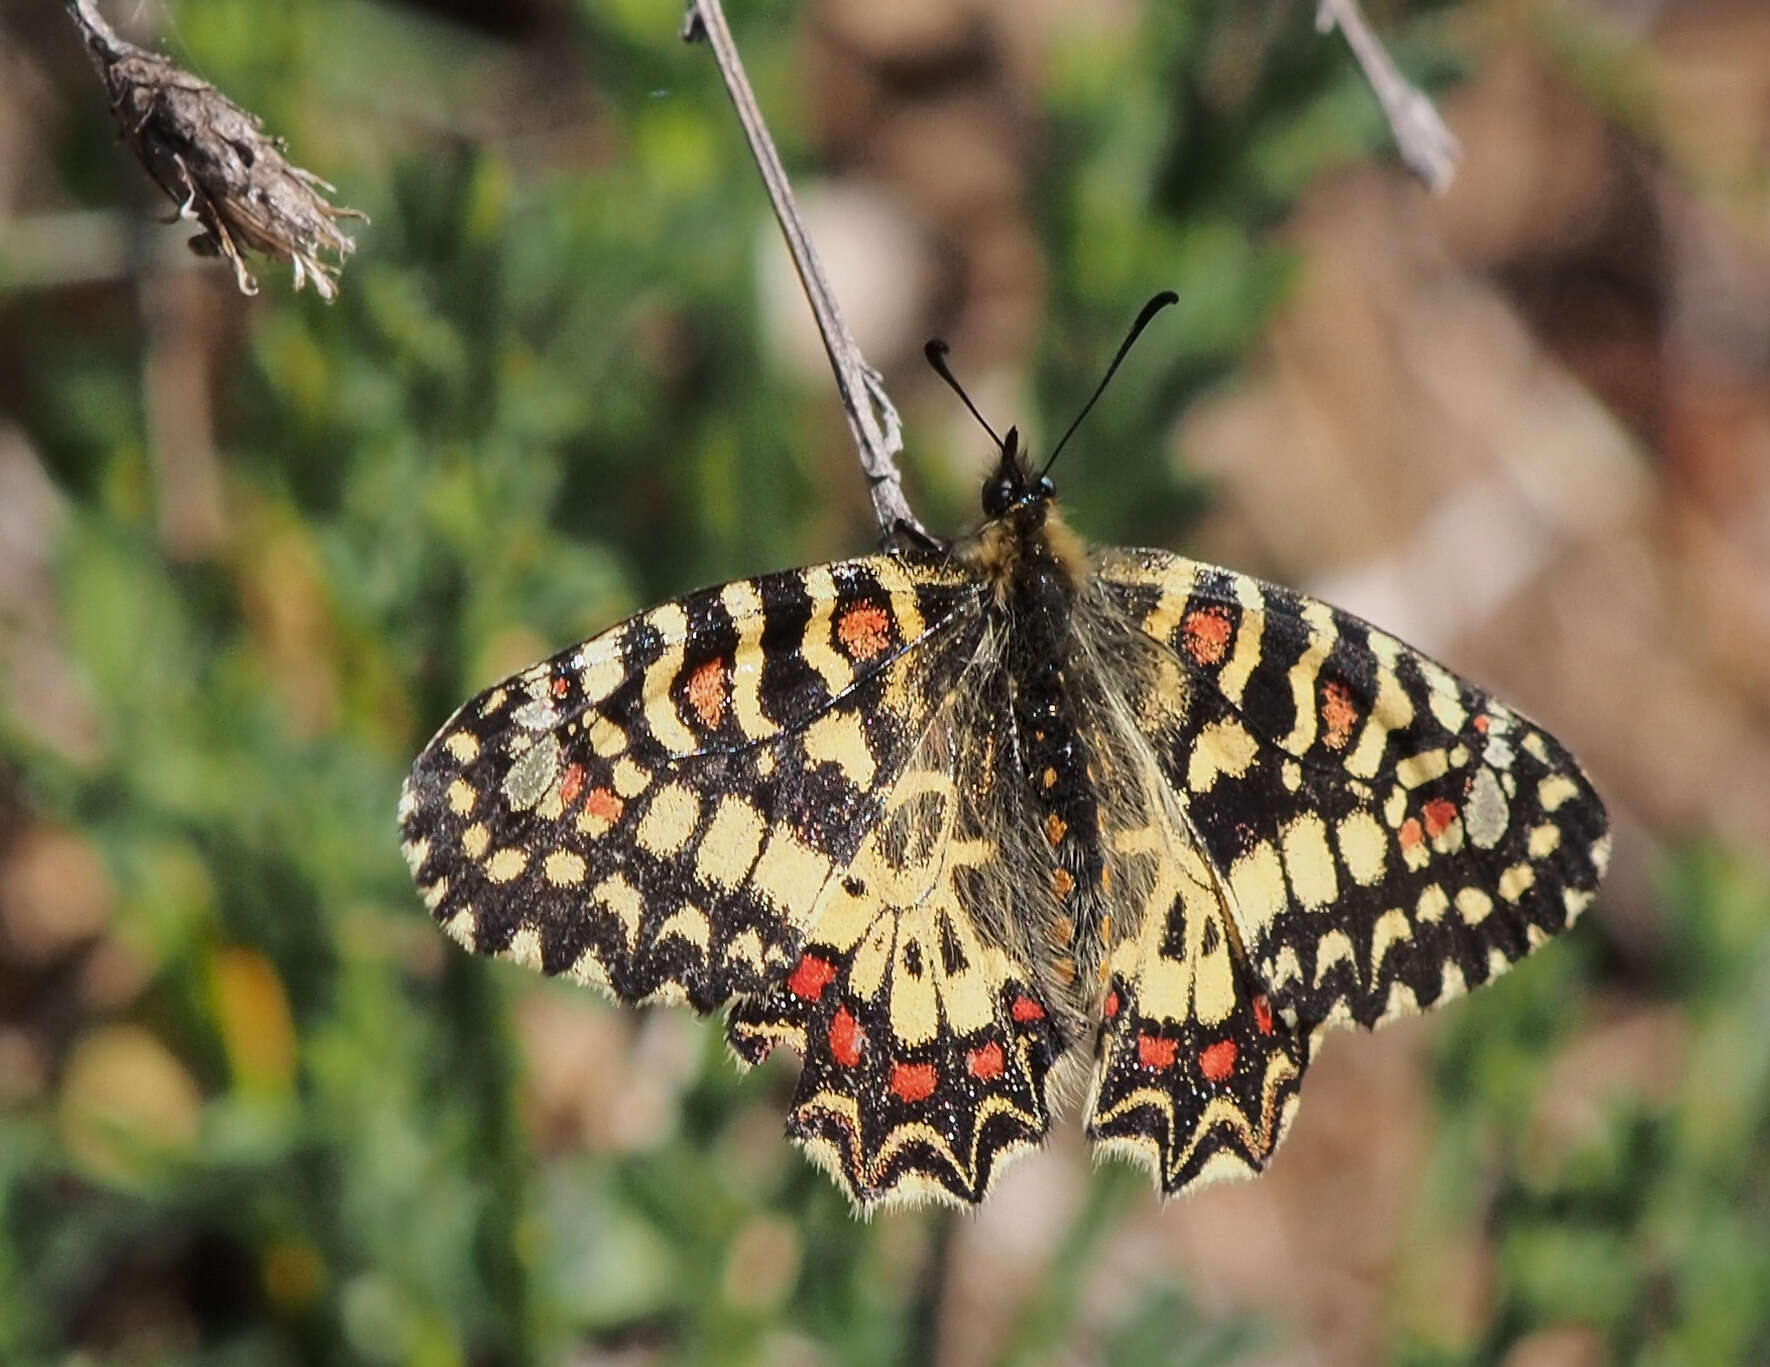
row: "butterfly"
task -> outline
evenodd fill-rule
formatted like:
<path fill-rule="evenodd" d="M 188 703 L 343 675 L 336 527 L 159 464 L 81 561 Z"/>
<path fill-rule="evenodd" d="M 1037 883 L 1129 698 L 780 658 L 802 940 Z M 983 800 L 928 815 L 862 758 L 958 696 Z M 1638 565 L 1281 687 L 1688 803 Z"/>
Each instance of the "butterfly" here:
<path fill-rule="evenodd" d="M 1372 1026 L 1461 996 L 1570 925 L 1594 898 L 1610 849 L 1603 804 L 1568 751 L 1534 723 L 1378 628 L 1300 593 L 1156 549 L 1089 548 L 1062 520 L 1047 464 L 1035 474 L 1011 428 L 983 490 L 984 523 L 972 536 L 730 582 L 651 608 L 486 690 L 457 710 L 417 759 L 399 805 L 404 853 L 430 912 L 464 947 L 599 987 L 623 1003 L 684 1002 L 702 1014 L 724 1009 L 727 1041 L 746 1064 L 786 1044 L 803 1059 L 786 1129 L 862 1209 L 903 1201 L 980 1202 L 1008 1160 L 1042 1143 L 1067 1076 L 1094 1144 L 1147 1166 L 1164 1194 L 1265 1168 L 1293 1117 L 1303 1075 L 1331 1024 Z M 1152 299 L 1107 372 L 1111 374 L 1167 294 Z M 932 343 L 935 368 L 965 397 Z"/>

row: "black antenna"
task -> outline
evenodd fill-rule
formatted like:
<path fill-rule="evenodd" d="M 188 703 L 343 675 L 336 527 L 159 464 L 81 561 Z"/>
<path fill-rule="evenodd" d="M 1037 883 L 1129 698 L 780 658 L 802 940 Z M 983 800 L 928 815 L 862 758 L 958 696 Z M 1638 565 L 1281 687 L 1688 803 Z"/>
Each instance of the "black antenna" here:
<path fill-rule="evenodd" d="M 974 417 L 992 438 L 1000 449 L 1006 449 L 1003 440 L 983 417 L 947 366 L 945 356 L 950 349 L 946 341 L 936 338 L 928 341 L 924 348 L 925 357 L 933 370 L 953 389 Z"/>
<path fill-rule="evenodd" d="M 1153 297 L 1144 305 L 1095 391 L 1055 447 L 1040 473 L 1041 477 L 1048 472 L 1065 445 L 1102 394 L 1119 366 L 1141 333 L 1160 310 L 1178 302 L 1179 296 L 1172 290 L 1164 290 Z"/>

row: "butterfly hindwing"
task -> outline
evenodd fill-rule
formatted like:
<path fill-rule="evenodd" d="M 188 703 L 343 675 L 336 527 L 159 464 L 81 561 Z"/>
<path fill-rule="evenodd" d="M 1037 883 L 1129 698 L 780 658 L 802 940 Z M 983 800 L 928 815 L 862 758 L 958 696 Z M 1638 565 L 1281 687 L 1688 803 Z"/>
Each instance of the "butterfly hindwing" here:
<path fill-rule="evenodd" d="M 1166 1193 L 1225 1176 L 1252 1175 L 1263 1169 L 1291 1121 L 1308 1055 L 1307 1038 L 1278 1015 L 1240 955 L 1230 914 L 1208 866 L 1176 818 L 1173 803 L 1151 793 L 1147 823 L 1119 833 L 1113 842 L 1126 896 L 1128 933 L 1111 950 L 1093 1092 L 1086 1113 L 1087 1132 L 1104 1151 L 1119 1151 L 1151 1168 Z"/>
<path fill-rule="evenodd" d="M 787 971 L 824 892 L 854 854 L 982 633 L 976 580 L 939 562 L 877 556 L 737 581 L 659 606 L 488 689 L 461 708 L 418 758 L 401 800 L 403 848 L 432 914 L 465 946 L 603 986 L 619 999 L 682 998 L 706 1012 L 736 994 L 760 991 Z"/>
<path fill-rule="evenodd" d="M 1590 903 L 1609 854 L 1604 808 L 1576 763 L 1550 735 L 1427 658 L 1359 619 L 1291 591 L 1162 552 L 1120 549 L 1097 558 L 1098 583 L 1121 611 L 1172 655 L 1161 696 L 1140 698 L 1141 719 L 1231 910 L 1242 949 L 1276 1012 L 1301 1028 L 1345 1017 L 1367 1026 L 1450 998 L 1487 980 L 1567 925 Z"/>
<path fill-rule="evenodd" d="M 1049 1123 L 1044 1077 L 1062 1047 L 1014 930 L 1022 890 L 1006 866 L 1001 735 L 1007 711 L 1000 671 L 975 664 L 947 700 L 813 924 L 794 969 L 771 988 L 733 1006 L 727 1034 L 740 1056 L 756 1062 L 780 1042 L 793 1046 L 804 1060 L 787 1128 L 860 1206 L 928 1198 L 980 1202 L 1004 1159 L 1041 1142 Z"/>

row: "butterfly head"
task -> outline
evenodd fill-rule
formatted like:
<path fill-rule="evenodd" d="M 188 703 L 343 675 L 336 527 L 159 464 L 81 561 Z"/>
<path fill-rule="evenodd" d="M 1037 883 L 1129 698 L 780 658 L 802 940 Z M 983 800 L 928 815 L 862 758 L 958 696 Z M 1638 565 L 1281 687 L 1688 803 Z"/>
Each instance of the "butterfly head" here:
<path fill-rule="evenodd" d="M 1004 517 L 1016 509 L 1042 509 L 1055 497 L 1055 485 L 1047 474 L 1032 474 L 1019 447 L 1017 428 L 1011 426 L 1000 444 L 1000 460 L 982 488 L 982 506 L 986 517 L 993 519 Z"/>
<path fill-rule="evenodd" d="M 984 514 L 994 522 L 1020 510 L 1030 515 L 1031 525 L 1041 525 L 1056 490 L 1047 472 L 1096 402 L 1139 335 L 1158 311 L 1179 301 L 1173 291 L 1162 291 L 1146 302 L 1094 392 L 1057 443 L 1043 467 L 1034 475 L 1020 448 L 1017 428 L 1010 427 L 1005 438 L 999 436 L 978 410 L 946 364 L 947 343 L 938 339 L 930 340 L 923 349 L 929 365 L 955 391 L 976 420 L 999 446 L 1000 460 L 981 490 Z"/>

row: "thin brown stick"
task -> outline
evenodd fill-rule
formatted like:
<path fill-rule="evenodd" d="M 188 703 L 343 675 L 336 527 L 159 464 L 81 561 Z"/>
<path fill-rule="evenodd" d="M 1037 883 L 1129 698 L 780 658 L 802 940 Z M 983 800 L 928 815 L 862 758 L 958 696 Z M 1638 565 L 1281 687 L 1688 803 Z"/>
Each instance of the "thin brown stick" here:
<path fill-rule="evenodd" d="M 933 541 L 909 507 L 895 458 L 902 450 L 901 423 L 876 370 L 868 364 L 844 322 L 834 294 L 795 201 L 787 177 L 754 96 L 718 0 L 691 0 L 683 31 L 685 40 L 706 39 L 716 60 L 811 307 L 832 368 L 882 535 L 888 542 L 905 535 L 924 544 Z"/>
<path fill-rule="evenodd" d="M 1402 157 L 1411 170 L 1435 193 L 1444 193 L 1454 177 L 1461 146 L 1428 97 L 1405 79 L 1365 20 L 1356 0 L 1318 0 L 1316 23 L 1323 35 L 1337 27 L 1345 38 L 1386 117 Z"/>

